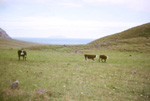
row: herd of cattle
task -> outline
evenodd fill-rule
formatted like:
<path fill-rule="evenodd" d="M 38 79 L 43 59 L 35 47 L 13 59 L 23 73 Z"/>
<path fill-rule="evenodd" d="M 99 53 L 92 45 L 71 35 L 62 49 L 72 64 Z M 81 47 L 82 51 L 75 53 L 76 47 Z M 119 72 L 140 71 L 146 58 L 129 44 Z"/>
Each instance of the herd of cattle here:
<path fill-rule="evenodd" d="M 28 53 L 24 50 L 18 50 L 18 57 L 20 61 L 20 57 L 23 57 L 23 60 L 26 60 L 27 54 Z M 92 59 L 94 62 L 94 58 L 97 58 L 97 55 L 85 54 L 84 57 L 85 57 L 85 61 L 88 59 Z M 108 56 L 104 55 L 99 55 L 99 63 L 101 61 L 102 62 L 106 62 L 106 61 L 108 58 Z"/>

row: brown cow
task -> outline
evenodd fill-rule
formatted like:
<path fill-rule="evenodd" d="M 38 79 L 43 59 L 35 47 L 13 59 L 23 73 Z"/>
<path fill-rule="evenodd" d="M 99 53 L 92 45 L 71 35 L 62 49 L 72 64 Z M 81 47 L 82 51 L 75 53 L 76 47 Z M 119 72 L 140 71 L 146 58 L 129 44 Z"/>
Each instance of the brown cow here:
<path fill-rule="evenodd" d="M 106 62 L 106 59 L 108 59 L 108 56 L 104 55 L 100 55 L 99 58 L 99 63 L 101 59 L 101 63 L 102 62 Z M 103 61 L 103 60 L 104 60 L 105 61 Z"/>
<path fill-rule="evenodd" d="M 95 55 L 86 54 L 84 56 L 86 61 L 88 57 L 88 59 L 92 59 L 94 62 L 94 58 L 98 57 Z"/>

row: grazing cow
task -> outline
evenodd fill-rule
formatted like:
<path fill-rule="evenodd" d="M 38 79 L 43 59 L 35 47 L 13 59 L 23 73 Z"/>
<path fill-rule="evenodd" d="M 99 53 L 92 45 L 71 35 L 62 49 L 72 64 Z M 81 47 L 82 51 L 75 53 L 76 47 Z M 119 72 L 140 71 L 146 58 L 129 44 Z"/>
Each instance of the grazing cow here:
<path fill-rule="evenodd" d="M 101 59 L 101 63 L 102 62 L 106 62 L 106 59 L 108 59 L 108 56 L 104 55 L 100 55 L 99 58 L 99 63 Z M 105 61 L 103 61 L 103 60 L 104 60 Z"/>
<path fill-rule="evenodd" d="M 96 55 L 92 55 L 86 54 L 84 56 L 86 61 L 88 59 L 86 58 L 91 59 L 94 61 L 94 58 L 98 57 Z"/>
<path fill-rule="evenodd" d="M 25 59 L 26 61 L 27 52 L 23 50 L 18 50 L 18 56 L 20 61 L 20 57 L 22 56 L 24 61 Z"/>

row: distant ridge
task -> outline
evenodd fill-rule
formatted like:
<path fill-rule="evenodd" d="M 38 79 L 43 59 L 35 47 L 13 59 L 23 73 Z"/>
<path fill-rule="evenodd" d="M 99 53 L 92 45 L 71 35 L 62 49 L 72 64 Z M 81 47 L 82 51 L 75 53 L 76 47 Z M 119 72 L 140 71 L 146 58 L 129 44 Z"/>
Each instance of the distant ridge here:
<path fill-rule="evenodd" d="M 0 49 L 19 49 L 33 46 L 40 45 L 39 43 L 29 42 L 17 40 L 11 38 L 4 30 L 0 28 Z"/>
<path fill-rule="evenodd" d="M 89 47 L 104 49 L 114 49 L 119 50 L 136 51 L 146 51 L 150 52 L 150 23 L 148 23 L 135 27 L 131 28 L 122 32 L 118 33 L 108 36 L 98 39 L 88 44 L 89 45 L 91 46 Z"/>
<path fill-rule="evenodd" d="M 27 48 L 28 47 L 40 45 L 41 44 L 29 42 L 22 41 L 11 39 L 4 38 L 0 37 L 0 49 L 16 49 Z"/>
<path fill-rule="evenodd" d="M 11 38 L 4 30 L 0 28 L 0 37 L 4 38 L 11 39 Z"/>

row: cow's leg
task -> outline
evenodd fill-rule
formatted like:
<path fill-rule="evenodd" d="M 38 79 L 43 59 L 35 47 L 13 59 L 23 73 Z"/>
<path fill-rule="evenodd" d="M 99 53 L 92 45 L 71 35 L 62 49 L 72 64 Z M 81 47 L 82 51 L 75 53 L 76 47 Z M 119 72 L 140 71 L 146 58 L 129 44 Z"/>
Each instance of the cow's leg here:
<path fill-rule="evenodd" d="M 20 56 L 18 56 L 19 61 L 20 60 Z"/>
<path fill-rule="evenodd" d="M 86 60 L 86 55 L 85 57 L 85 62 Z"/>
<path fill-rule="evenodd" d="M 23 60 L 25 60 L 25 55 L 23 55 Z"/>
<path fill-rule="evenodd" d="M 91 59 L 94 61 L 94 58 Z"/>
<path fill-rule="evenodd" d="M 87 61 L 88 56 L 87 58 L 85 55 L 85 61 Z"/>

